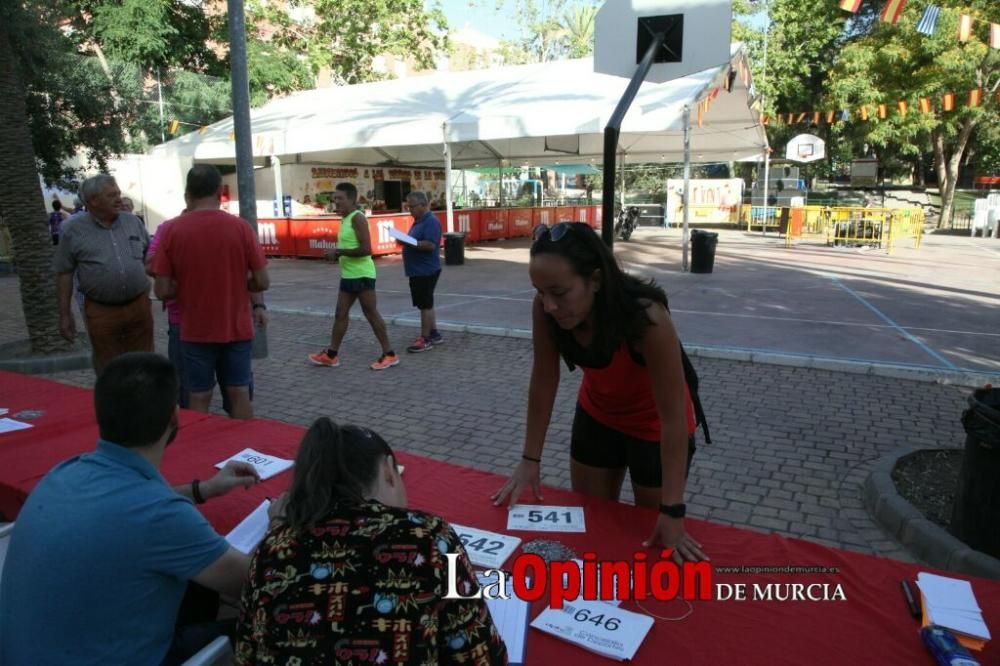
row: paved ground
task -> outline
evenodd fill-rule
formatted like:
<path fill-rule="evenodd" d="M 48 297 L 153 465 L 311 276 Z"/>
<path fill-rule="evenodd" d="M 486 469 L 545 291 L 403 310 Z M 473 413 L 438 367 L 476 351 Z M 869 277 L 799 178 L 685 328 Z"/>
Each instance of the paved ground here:
<path fill-rule="evenodd" d="M 965 441 L 959 419 L 968 390 L 935 384 L 811 369 L 703 358 L 696 359 L 715 442 L 698 450 L 687 487 L 692 516 L 900 559 L 911 557 L 868 516 L 861 501 L 861 485 L 876 458 L 901 448 L 954 447 Z M 510 471 L 520 455 L 530 361 L 530 341 L 519 337 L 450 332 L 445 346 L 424 354 L 405 356 L 399 367 L 377 374 L 365 369 L 379 352 L 365 322 L 354 321 L 342 348 L 343 364 L 338 370 L 307 366 L 304 355 L 325 345 L 338 271 L 333 265 L 306 261 L 274 261 L 269 358 L 256 364 L 258 415 L 304 425 L 320 414 L 374 427 L 399 449 L 503 474 Z M 730 336 L 786 350 L 805 329 L 817 337 L 832 329 L 860 340 L 892 328 L 891 348 L 908 346 L 911 360 L 924 350 L 895 327 L 865 315 L 873 310 L 861 304 L 851 312 L 858 326 L 839 313 L 835 324 L 821 304 L 836 295 L 845 307 L 861 302 L 821 274 L 833 272 L 857 294 L 898 319 L 894 323 L 945 358 L 956 358 L 959 348 L 968 350 L 968 364 L 996 365 L 996 313 L 985 306 L 996 299 L 996 281 L 987 286 L 982 267 L 968 268 L 969 278 L 954 277 L 931 286 L 904 277 L 910 271 L 931 273 L 922 258 L 901 253 L 894 258 L 842 255 L 847 266 L 830 267 L 819 249 L 801 248 L 792 253 L 736 232 L 724 233 L 715 275 L 695 276 L 677 273 L 675 243 L 667 233 L 644 230 L 622 254 L 631 268 L 643 266 L 667 285 L 684 340 L 704 344 Z M 441 318 L 509 329 L 526 328 L 530 287 L 524 273 L 525 243 L 495 243 L 468 250 L 466 266 L 447 269 L 440 286 Z M 543 479 L 550 485 L 568 486 L 568 439 L 579 373 L 564 373 L 544 455 Z M 412 316 L 397 260 L 380 261 L 381 310 L 386 315 Z M 16 278 L 0 278 L 0 343 L 24 336 Z M 989 249 L 968 249 L 964 239 L 947 239 L 940 250 L 931 242 L 922 252 L 979 259 L 997 270 Z M 930 328 L 963 330 L 966 342 L 934 346 L 915 332 L 916 321 Z M 398 348 L 406 346 L 416 331 L 409 325 L 391 325 L 389 331 Z M 962 307 L 947 311 L 961 325 L 935 324 L 934 311 L 960 299 Z M 92 372 L 54 374 L 56 380 L 92 386 Z M 760 281 L 731 277 L 741 265 L 749 275 L 759 271 Z M 159 350 L 165 350 L 165 322 L 158 311 Z M 935 306 L 928 312 L 918 306 L 925 289 Z M 810 349 L 826 352 L 828 341 L 814 336 Z M 896 274 L 892 286 L 879 286 L 877 277 Z M 494 488 L 482 488 L 482 497 L 461 499 L 485 502 Z M 784 285 L 769 273 L 768 264 L 787 279 Z M 795 266 L 800 259 L 810 262 L 810 269 Z M 769 337 L 758 326 L 774 326 Z"/>
<path fill-rule="evenodd" d="M 1000 367 L 1000 241 L 949 236 L 926 236 L 919 251 L 902 242 L 891 257 L 881 251 L 829 247 L 804 242 L 789 251 L 777 237 L 722 230 L 713 275 L 697 275 L 680 272 L 679 232 L 641 227 L 630 243 L 617 243 L 616 252 L 628 269 L 656 278 L 670 295 L 672 311 L 685 344 L 717 349 L 775 352 L 785 355 L 867 361 L 935 370 L 969 370 L 996 374 Z M 483 243 L 466 249 L 467 264 L 444 272 L 437 293 L 439 319 L 445 323 L 527 331 L 530 327 L 530 300 L 534 294 L 527 274 L 528 240 Z M 323 261 L 283 260 L 268 301 L 289 313 L 329 312 L 336 290 L 335 270 Z M 398 258 L 380 259 L 379 296 L 384 317 L 415 321 Z"/>

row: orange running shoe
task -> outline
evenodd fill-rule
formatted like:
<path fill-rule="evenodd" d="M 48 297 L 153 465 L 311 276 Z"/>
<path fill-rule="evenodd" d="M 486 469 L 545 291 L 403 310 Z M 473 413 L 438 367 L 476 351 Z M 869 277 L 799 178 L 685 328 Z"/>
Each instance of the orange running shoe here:
<path fill-rule="evenodd" d="M 370 369 L 375 371 L 384 370 L 399 364 L 399 357 L 393 352 L 388 352 L 381 355 L 378 360 L 370 365 Z"/>
<path fill-rule="evenodd" d="M 326 349 L 321 352 L 307 355 L 309 362 L 317 366 L 330 367 L 338 367 L 340 364 L 339 353 L 331 357 Z"/>

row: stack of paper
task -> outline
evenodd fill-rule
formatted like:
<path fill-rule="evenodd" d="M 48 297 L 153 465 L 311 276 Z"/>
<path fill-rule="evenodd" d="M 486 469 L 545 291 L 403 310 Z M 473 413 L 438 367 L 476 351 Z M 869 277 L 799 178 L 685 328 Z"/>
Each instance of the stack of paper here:
<path fill-rule="evenodd" d="M 971 586 L 968 581 L 921 572 L 917 578 L 917 584 L 920 590 L 924 614 L 924 624 L 934 624 L 952 631 L 964 646 L 974 649 L 980 650 L 991 637 L 982 615 Z"/>
<path fill-rule="evenodd" d="M 509 662 L 509 666 L 519 666 L 525 662 L 525 642 L 528 626 L 530 604 L 514 595 L 511 578 L 506 578 L 506 595 L 510 598 L 504 599 L 487 596 L 485 600 L 494 623 L 507 649 Z M 497 574 L 488 577 L 478 573 L 478 579 L 481 586 L 491 585 L 495 587 L 497 583 Z M 531 583 L 529 578 L 525 583 Z"/>

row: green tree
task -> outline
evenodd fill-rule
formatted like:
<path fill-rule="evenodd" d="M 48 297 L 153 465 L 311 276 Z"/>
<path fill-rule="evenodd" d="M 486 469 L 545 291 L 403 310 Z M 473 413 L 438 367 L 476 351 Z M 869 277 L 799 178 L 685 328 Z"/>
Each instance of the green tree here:
<path fill-rule="evenodd" d="M 578 5 L 566 9 L 563 14 L 561 22 L 566 41 L 566 54 L 572 58 L 581 58 L 591 55 L 594 50 L 594 42 L 595 22 L 598 9 L 597 5 Z"/>
<path fill-rule="evenodd" d="M 867 143 L 884 151 L 892 158 L 917 161 L 928 144 L 933 153 L 942 203 L 939 226 L 949 226 L 962 163 L 977 128 L 994 124 L 1000 118 L 996 96 L 1000 83 L 1000 52 L 985 44 L 986 17 L 1000 21 L 994 0 L 936 1 L 943 8 L 933 37 L 917 33 L 915 29 L 927 2 L 915 0 L 906 5 L 899 23 L 895 25 L 872 22 L 850 39 L 841 51 L 829 78 L 829 99 L 839 107 L 851 109 L 853 117 L 861 106 L 868 106 L 873 117 L 867 122 L 855 119 L 856 129 Z M 956 38 L 959 13 L 967 13 L 980 20 L 972 38 L 964 44 Z M 967 106 L 969 90 L 982 89 L 982 104 L 974 109 Z M 955 111 L 947 112 L 942 109 L 942 97 L 947 93 L 955 94 Z M 935 106 L 933 113 L 920 113 L 919 99 L 930 98 Z M 882 120 L 874 113 L 878 104 L 884 104 L 892 111 Z M 898 101 L 906 101 L 909 110 L 905 115 L 897 111 Z"/>
<path fill-rule="evenodd" d="M 380 55 L 390 54 L 412 59 L 420 69 L 433 67 L 435 56 L 448 48 L 447 22 L 439 6 L 426 7 L 421 0 L 314 0 L 307 2 L 274 3 L 263 0 L 253 0 L 247 5 L 249 26 L 256 26 L 257 34 L 252 37 L 265 43 L 277 53 L 291 54 L 295 58 L 301 57 L 315 75 L 328 70 L 338 83 L 351 84 L 384 78 L 372 66 L 373 59 Z"/>

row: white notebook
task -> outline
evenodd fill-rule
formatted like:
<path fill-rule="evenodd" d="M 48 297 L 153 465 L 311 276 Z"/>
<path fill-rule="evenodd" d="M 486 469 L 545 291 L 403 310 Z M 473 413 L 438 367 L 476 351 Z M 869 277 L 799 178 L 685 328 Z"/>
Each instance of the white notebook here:
<path fill-rule="evenodd" d="M 250 554 L 263 539 L 267 531 L 269 523 L 268 510 L 271 504 L 270 500 L 266 499 L 231 531 L 227 534 L 226 539 L 234 548 L 245 554 Z"/>
<path fill-rule="evenodd" d="M 941 576 L 920 571 L 917 577 L 917 584 L 920 590 L 930 622 L 961 634 L 988 641 L 991 637 L 983 618 L 970 583 L 965 580 Z"/>
<path fill-rule="evenodd" d="M 508 651 L 509 666 L 519 666 L 525 663 L 525 644 L 527 635 L 530 603 L 520 599 L 514 595 L 511 580 L 508 576 L 506 583 L 506 594 L 511 598 L 507 599 L 485 599 L 492 618 Z M 481 586 L 485 586 L 490 584 L 497 585 L 495 576 L 487 577 L 480 573 L 477 577 Z"/>

